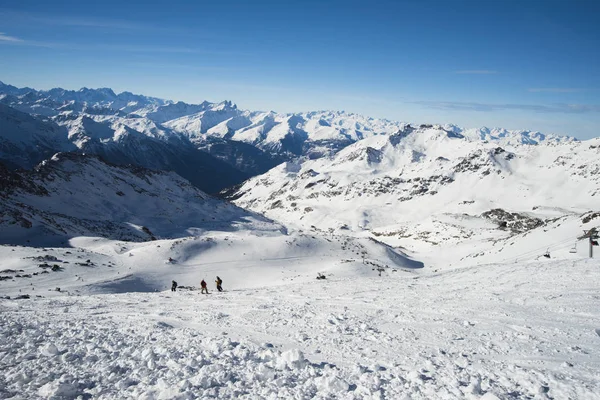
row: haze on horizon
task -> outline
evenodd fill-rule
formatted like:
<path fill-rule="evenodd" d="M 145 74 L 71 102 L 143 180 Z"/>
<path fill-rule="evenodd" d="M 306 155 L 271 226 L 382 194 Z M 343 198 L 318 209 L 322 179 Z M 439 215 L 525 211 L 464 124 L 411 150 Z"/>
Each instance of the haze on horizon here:
<path fill-rule="evenodd" d="M 0 8 L 0 79 L 6 83 L 38 89 L 100 87 L 189 102 L 232 100 L 245 109 L 290 112 L 330 109 L 411 122 L 454 123 L 467 127 L 490 126 L 564 134 L 583 139 L 600 136 L 600 28 L 595 20 L 600 10 L 600 2 L 592 0 L 493 1 L 313 1 L 291 2 L 261 1 L 197 2 L 171 1 L 168 5 L 107 1 L 96 3 L 68 1 L 52 4 L 38 0 L 7 0 Z"/>

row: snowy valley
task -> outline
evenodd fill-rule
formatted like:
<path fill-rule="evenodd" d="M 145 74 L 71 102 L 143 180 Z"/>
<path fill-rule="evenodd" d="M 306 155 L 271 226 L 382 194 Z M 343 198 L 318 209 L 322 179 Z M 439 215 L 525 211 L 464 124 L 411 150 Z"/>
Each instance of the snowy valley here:
<path fill-rule="evenodd" d="M 188 104 L 104 89 L 39 91 L 0 84 L 0 370 L 0 399 L 235 399 L 596 399 L 600 390 L 600 295 L 600 264 L 592 257 L 583 231 L 600 226 L 600 139 L 584 141 L 536 132 L 392 122 L 341 112 L 311 112 L 287 115 L 240 110 L 232 102 Z M 225 291 L 214 290 L 216 276 L 223 278 Z M 200 280 L 207 281 L 210 294 L 199 293 Z M 169 291 L 173 280 L 180 284 L 176 292 Z"/>

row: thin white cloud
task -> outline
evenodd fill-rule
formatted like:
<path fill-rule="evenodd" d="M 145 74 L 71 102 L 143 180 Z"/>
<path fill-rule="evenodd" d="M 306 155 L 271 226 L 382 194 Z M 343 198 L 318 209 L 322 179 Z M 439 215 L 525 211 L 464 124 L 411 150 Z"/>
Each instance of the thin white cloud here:
<path fill-rule="evenodd" d="M 454 74 L 464 74 L 483 75 L 496 74 L 499 72 L 495 70 L 459 70 L 454 72 L 456 73 Z"/>
<path fill-rule="evenodd" d="M 364 103 L 387 104 L 393 103 L 389 100 L 381 98 L 360 95 L 346 94 L 333 94 L 332 97 L 336 99 Z M 397 104 L 401 104 L 400 102 L 394 102 Z"/>
<path fill-rule="evenodd" d="M 0 32 L 0 41 L 6 42 L 10 42 L 14 43 L 23 42 L 23 40 L 16 37 L 10 36 L 2 32 Z"/>
<path fill-rule="evenodd" d="M 54 26 L 59 27 L 68 27 L 86 29 L 94 29 L 108 31 L 113 31 L 150 32 L 181 35 L 193 35 L 197 37 L 211 38 L 215 36 L 206 32 L 202 32 L 178 27 L 143 23 L 130 20 L 98 18 L 78 15 L 66 15 L 34 13 L 18 11 L 0 8 L 0 20 L 7 21 L 20 25 L 29 24 L 44 25 L 50 27 Z"/>
<path fill-rule="evenodd" d="M 223 70 L 231 71 L 240 70 L 237 68 L 228 66 L 206 65 L 194 65 L 177 63 L 161 62 L 155 62 L 150 60 L 148 61 L 139 61 L 127 62 L 123 64 L 129 66 L 146 68 L 165 69 L 176 69 L 195 70 L 202 71 L 206 70 L 210 70 L 225 71 Z"/>
<path fill-rule="evenodd" d="M 113 20 L 99 19 L 77 16 L 65 16 L 38 14 L 4 9 L 0 9 L 0 17 L 5 18 L 11 21 L 18 21 L 56 26 L 73 26 L 118 29 L 125 29 L 129 30 L 138 29 L 146 29 L 149 27 L 144 25 L 124 20 Z"/>
<path fill-rule="evenodd" d="M 582 104 L 564 104 L 542 105 L 520 104 L 499 104 L 468 102 L 453 102 L 431 101 L 420 101 L 414 103 L 427 107 L 446 110 L 460 110 L 471 111 L 490 112 L 511 110 L 528 111 L 539 113 L 561 113 L 570 114 L 593 113 L 600 113 L 600 105 Z"/>
<path fill-rule="evenodd" d="M 163 46 L 148 46 L 140 45 L 118 44 L 88 44 L 84 45 L 80 44 L 65 44 L 65 48 L 82 49 L 94 49 L 110 51 L 117 51 L 135 53 L 163 53 L 168 54 L 172 53 L 193 54 L 217 56 L 248 56 L 252 53 L 241 51 L 216 50 L 191 47 Z"/>
<path fill-rule="evenodd" d="M 92 50 L 137 53 L 153 53 L 174 54 L 178 53 L 185 54 L 194 54 L 218 56 L 248 56 L 252 53 L 221 50 L 211 50 L 187 47 L 165 46 L 149 46 L 121 44 L 89 44 L 61 42 L 51 42 L 31 40 L 24 40 L 5 35 L 0 32 L 0 44 L 13 44 L 27 46 L 78 51 Z"/>
<path fill-rule="evenodd" d="M 586 90 L 587 89 L 579 88 L 529 88 L 528 91 L 531 92 L 537 92 L 558 93 L 573 93 L 582 92 Z"/>

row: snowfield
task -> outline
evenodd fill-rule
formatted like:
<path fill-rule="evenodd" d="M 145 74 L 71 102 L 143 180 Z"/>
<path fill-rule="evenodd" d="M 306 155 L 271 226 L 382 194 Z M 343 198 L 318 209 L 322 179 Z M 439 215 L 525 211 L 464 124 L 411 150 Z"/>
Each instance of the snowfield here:
<path fill-rule="evenodd" d="M 11 299 L 0 299 L 0 399 L 74 399 L 78 398 L 111 399 L 277 398 L 364 399 L 510 399 L 514 398 L 595 399 L 600 391 L 600 314 L 598 310 L 600 273 L 597 261 L 581 259 L 495 264 L 445 270 L 389 268 L 380 273 L 360 260 L 332 264 L 309 249 L 304 261 L 287 259 L 269 263 L 250 256 L 245 269 L 227 269 L 227 262 L 215 270 L 215 262 L 200 267 L 192 259 L 187 266 L 196 265 L 198 279 L 206 277 L 211 294 L 203 295 L 196 290 L 169 291 L 169 276 L 177 277 L 181 286 L 199 286 L 193 275 L 177 275 L 184 264 L 147 265 L 150 258 L 157 258 L 165 243 L 153 250 L 146 245 L 147 256 L 108 255 L 113 242 L 86 240 L 77 242 L 82 248 L 66 256 L 91 258 L 96 267 L 61 263 L 64 270 L 28 278 L 0 281 L 0 292 L 11 294 Z M 164 278 L 159 292 L 154 286 L 136 294 L 92 279 L 111 258 L 112 269 L 135 275 L 141 282 L 157 275 Z M 2 259 L 13 265 L 25 255 L 64 255 L 68 249 L 37 249 L 2 246 Z M 225 292 L 215 292 L 211 277 L 218 274 L 223 278 Z M 327 280 L 317 280 L 306 272 L 312 263 L 312 271 L 326 270 Z M 62 282 L 69 292 L 53 290 Z M 277 280 L 274 269 L 285 276 Z M 15 299 L 29 293 L 30 299 Z"/>

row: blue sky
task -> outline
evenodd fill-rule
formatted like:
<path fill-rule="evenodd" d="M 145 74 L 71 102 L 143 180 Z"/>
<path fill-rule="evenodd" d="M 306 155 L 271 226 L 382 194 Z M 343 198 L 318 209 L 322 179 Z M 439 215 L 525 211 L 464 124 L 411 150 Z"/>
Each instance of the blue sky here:
<path fill-rule="evenodd" d="M 517 0 L 295 1 L 172 1 L 160 3 L 106 0 L 101 2 L 4 0 L 0 5 L 0 79 L 6 83 L 40 89 L 94 87 L 106 87 L 188 102 L 232 100 L 242 108 L 285 112 L 334 109 L 411 122 L 455 123 L 466 127 L 493 126 L 568 134 L 583 139 L 600 135 L 600 0 Z"/>

